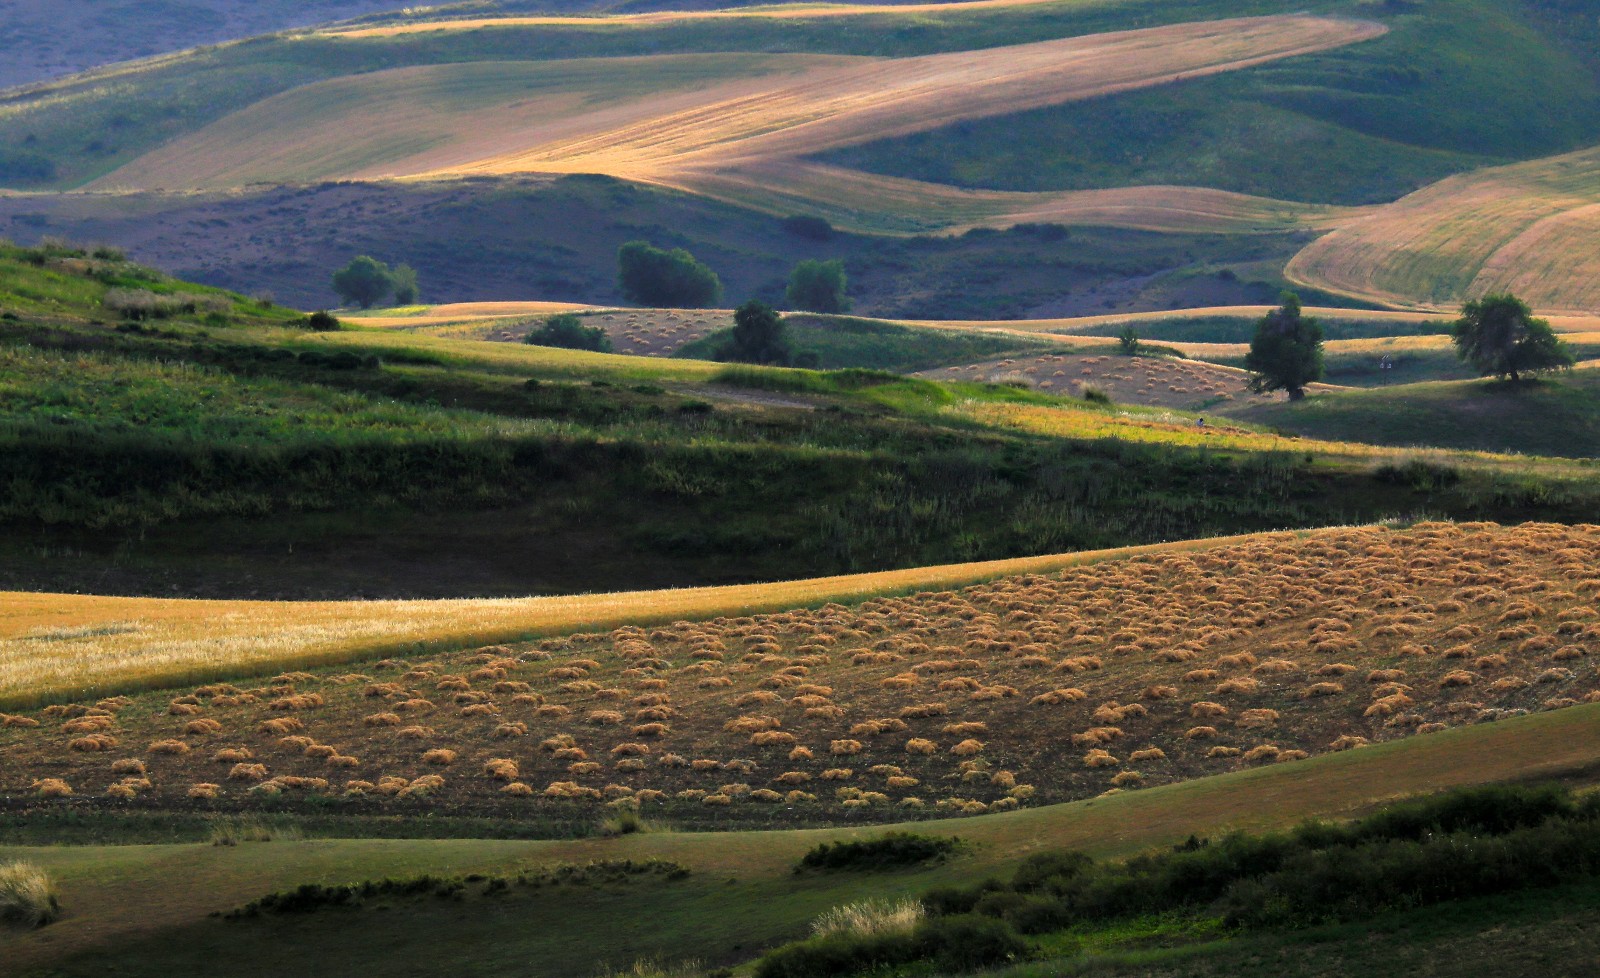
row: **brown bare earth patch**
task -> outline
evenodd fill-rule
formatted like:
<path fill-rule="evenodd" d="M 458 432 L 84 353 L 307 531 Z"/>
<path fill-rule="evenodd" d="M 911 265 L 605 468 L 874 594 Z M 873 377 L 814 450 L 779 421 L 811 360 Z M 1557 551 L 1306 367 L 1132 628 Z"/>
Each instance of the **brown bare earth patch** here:
<path fill-rule="evenodd" d="M 1592 564 L 1600 526 L 1422 524 L 1410 530 L 1342 529 L 1248 539 L 1188 552 L 1165 552 L 946 591 L 766 615 L 716 618 L 379 662 L 25 711 L 0 718 L 0 793 L 20 800 L 62 782 L 77 796 L 135 793 L 115 805 L 235 807 L 261 796 L 349 795 L 373 809 L 522 811 L 622 804 L 703 811 L 706 796 L 726 797 L 730 814 L 781 804 L 823 814 L 927 808 L 965 814 L 1095 795 L 1117 784 L 1160 784 L 1599 699 L 1600 573 Z M 117 762 L 142 761 L 143 774 L 118 773 Z"/>

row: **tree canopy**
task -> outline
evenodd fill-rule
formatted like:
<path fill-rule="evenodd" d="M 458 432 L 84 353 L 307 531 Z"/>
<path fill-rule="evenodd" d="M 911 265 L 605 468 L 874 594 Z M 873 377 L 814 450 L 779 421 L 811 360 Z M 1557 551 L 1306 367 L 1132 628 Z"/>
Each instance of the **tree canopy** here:
<path fill-rule="evenodd" d="M 569 313 L 551 315 L 537 328 L 529 332 L 523 339 L 527 344 L 602 352 L 612 352 L 613 346 L 608 334 L 602 327 L 585 325 L 579 316 Z"/>
<path fill-rule="evenodd" d="M 794 267 L 788 280 L 786 299 L 792 308 L 821 313 L 841 313 L 849 307 L 846 297 L 847 277 L 841 260 L 803 260 Z"/>
<path fill-rule="evenodd" d="M 621 246 L 618 253 L 618 279 L 621 292 L 628 301 L 648 306 L 682 308 L 703 308 L 715 304 L 722 296 L 722 285 L 717 275 L 708 267 L 684 249 L 662 250 L 644 241 L 630 241 Z"/>
<path fill-rule="evenodd" d="M 1556 335 L 1546 320 L 1533 317 L 1531 307 L 1512 294 L 1491 294 L 1464 304 L 1461 318 L 1452 325 L 1452 338 L 1459 356 L 1482 375 L 1519 380 L 1522 374 L 1571 367 L 1575 359 L 1567 344 Z"/>
<path fill-rule="evenodd" d="M 346 304 L 354 303 L 364 309 L 371 307 L 394 289 L 393 275 L 387 265 L 369 256 L 361 255 L 352 260 L 349 264 L 335 273 L 332 278 L 332 287 Z"/>
<path fill-rule="evenodd" d="M 735 325 L 728 341 L 717 351 L 716 358 L 720 361 L 786 366 L 793 362 L 794 354 L 785 323 L 775 310 L 759 300 L 749 300 L 735 311 Z"/>
<path fill-rule="evenodd" d="M 1250 389 L 1259 393 L 1281 390 L 1288 392 L 1290 400 L 1298 400 L 1304 397 L 1306 385 L 1320 379 L 1324 373 L 1322 328 L 1317 319 L 1303 315 L 1299 298 L 1294 292 L 1284 292 L 1280 307 L 1258 320 L 1245 365 L 1252 374 Z"/>
<path fill-rule="evenodd" d="M 401 264 L 393 268 L 390 274 L 394 302 L 398 306 L 412 305 L 418 301 L 419 295 L 418 279 L 416 270 L 409 265 Z"/>

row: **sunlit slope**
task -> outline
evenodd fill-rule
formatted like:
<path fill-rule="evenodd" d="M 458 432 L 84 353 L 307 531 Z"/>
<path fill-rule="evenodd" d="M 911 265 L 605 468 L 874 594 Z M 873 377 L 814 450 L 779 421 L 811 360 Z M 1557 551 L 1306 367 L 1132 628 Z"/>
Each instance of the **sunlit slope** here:
<path fill-rule="evenodd" d="M 1294 280 L 1333 291 L 1393 304 L 1451 307 L 1472 296 L 1512 289 L 1541 311 L 1592 313 L 1600 311 L 1600 146 L 1562 156 L 1451 177 L 1352 222 L 1309 245 L 1288 264 L 1287 273 Z"/>
<path fill-rule="evenodd" d="M 600 128 L 634 125 L 687 106 L 756 94 L 809 69 L 850 64 L 860 59 L 830 56 L 733 53 L 544 61 L 515 61 L 428 65 L 346 76 L 300 87 L 255 104 L 141 158 L 94 184 L 100 188 L 207 187 L 407 174 L 464 165 L 505 153 L 507 146 L 536 145 Z"/>
<path fill-rule="evenodd" d="M 352 76 L 295 90 L 256 104 L 141 158 L 98 182 L 99 187 L 218 187 L 259 181 L 591 171 L 666 184 L 690 185 L 690 176 L 772 161 L 960 121 L 1168 82 L 1351 44 L 1384 33 L 1381 24 L 1296 15 L 1184 24 L 985 49 L 895 59 L 740 55 L 588 60 L 535 66 L 498 63 L 403 69 Z"/>

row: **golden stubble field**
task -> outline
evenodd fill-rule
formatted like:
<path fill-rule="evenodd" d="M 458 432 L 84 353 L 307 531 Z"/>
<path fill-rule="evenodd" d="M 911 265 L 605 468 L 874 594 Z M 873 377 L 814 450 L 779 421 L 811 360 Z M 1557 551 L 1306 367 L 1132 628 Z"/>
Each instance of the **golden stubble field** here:
<path fill-rule="evenodd" d="M 1138 788 L 1600 699 L 1598 526 L 1423 524 L 1408 530 L 1367 528 L 1270 535 L 995 580 L 975 586 L 768 614 L 678 621 L 448 653 L 420 654 L 252 681 L 222 682 L 12 713 L 0 720 L 0 792 L 15 799 L 69 797 L 110 805 L 235 807 L 260 797 L 342 796 L 364 811 L 581 811 L 611 805 L 761 818 L 920 809 L 972 813 Z"/>

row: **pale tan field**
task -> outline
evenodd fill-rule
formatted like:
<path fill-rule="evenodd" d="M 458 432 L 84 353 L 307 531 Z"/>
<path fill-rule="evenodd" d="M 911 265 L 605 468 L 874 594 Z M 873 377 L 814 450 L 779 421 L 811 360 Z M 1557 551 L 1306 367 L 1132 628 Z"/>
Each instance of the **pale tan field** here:
<path fill-rule="evenodd" d="M 1126 555 L 1184 550 L 1216 544 L 1216 540 L 933 567 L 756 585 L 519 599 L 312 603 L 178 600 L 27 593 L 0 593 L 0 704 L 87 696 L 385 655 L 416 647 L 443 647 L 506 641 L 577 630 L 669 622 L 675 618 L 749 614 L 830 601 L 848 601 L 913 589 L 958 586 L 1006 574 L 1040 573 Z"/>
<path fill-rule="evenodd" d="M 982 585 L 749 617 L 675 621 L 666 627 L 617 629 L 458 652 L 415 653 L 337 674 L 286 673 L 251 688 L 220 684 L 8 715 L 0 723 L 0 794 L 26 796 L 34 779 L 56 778 L 80 792 L 184 805 L 190 797 L 231 800 L 266 794 L 356 794 L 387 805 L 511 808 L 632 803 L 757 810 L 776 804 L 843 811 L 897 806 L 974 813 L 1155 785 L 1597 700 L 1600 574 L 1592 563 L 1600 526 L 1423 524 L 1409 530 L 1335 529 L 1162 549 L 1051 573 L 1013 574 Z"/>
<path fill-rule="evenodd" d="M 1404 307 L 1452 309 L 1466 299 L 1490 292 L 1512 290 L 1542 311 L 1591 315 L 1600 310 L 1600 146 L 1566 155 L 1451 177 L 1350 222 L 1308 246 L 1291 260 L 1286 272 L 1293 281 Z"/>
<path fill-rule="evenodd" d="M 406 34 L 526 26 L 589 26 L 597 23 L 644 24 L 733 19 L 809 19 L 839 17 L 899 16 L 905 14 L 936 14 L 1053 4 L 1061 0 L 968 0 L 954 3 L 923 3 L 886 6 L 866 4 L 802 3 L 720 10 L 690 11 L 667 11 L 599 16 L 525 16 L 434 20 L 375 27 L 335 29 L 318 32 L 348 38 L 401 36 Z"/>

